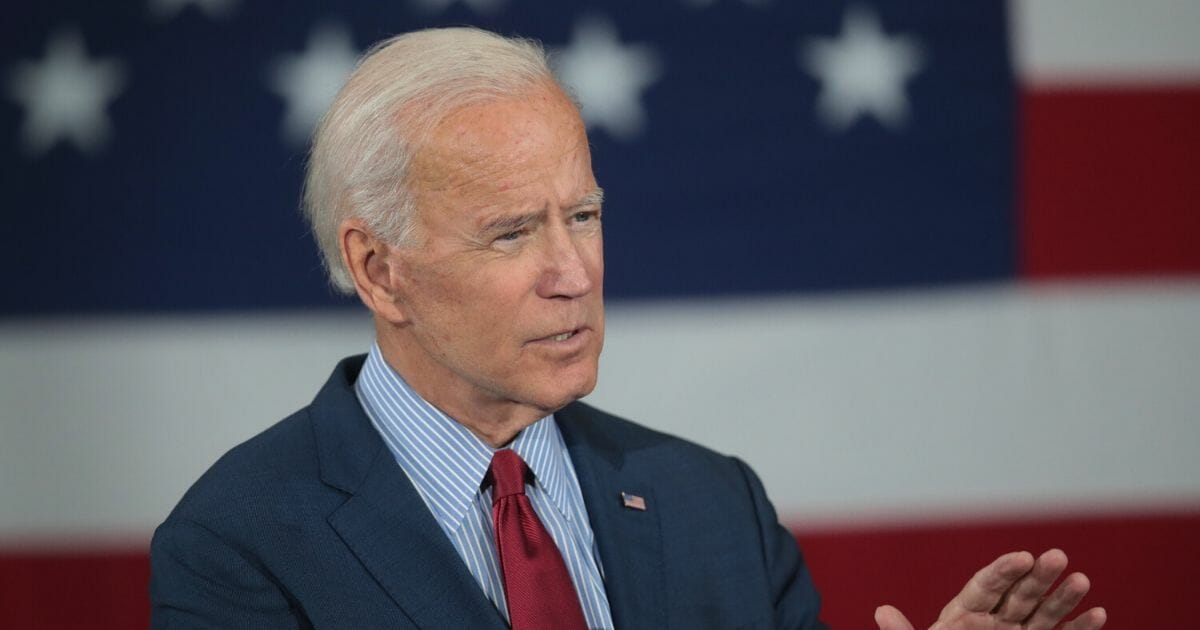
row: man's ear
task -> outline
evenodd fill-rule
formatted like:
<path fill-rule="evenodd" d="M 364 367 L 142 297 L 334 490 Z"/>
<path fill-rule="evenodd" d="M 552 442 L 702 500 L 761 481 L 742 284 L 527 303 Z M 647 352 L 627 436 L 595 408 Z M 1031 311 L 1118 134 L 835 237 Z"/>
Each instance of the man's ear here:
<path fill-rule="evenodd" d="M 399 325 L 408 320 L 400 298 L 400 291 L 403 281 L 401 265 L 394 248 L 374 235 L 360 218 L 346 218 L 340 225 L 338 235 L 343 263 L 349 272 L 361 301 L 378 316 L 391 323 Z"/>

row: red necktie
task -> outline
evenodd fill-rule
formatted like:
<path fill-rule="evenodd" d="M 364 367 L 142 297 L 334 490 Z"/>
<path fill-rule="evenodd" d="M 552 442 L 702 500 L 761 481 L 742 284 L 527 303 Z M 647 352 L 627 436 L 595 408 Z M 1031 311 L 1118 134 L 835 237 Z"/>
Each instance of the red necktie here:
<path fill-rule="evenodd" d="M 493 481 L 493 523 L 511 626 L 515 630 L 539 630 L 546 629 L 583 630 L 587 628 L 578 597 L 564 562 L 553 539 L 537 517 L 525 492 L 525 483 L 529 470 L 524 461 L 510 448 L 494 453 L 489 474 Z"/>

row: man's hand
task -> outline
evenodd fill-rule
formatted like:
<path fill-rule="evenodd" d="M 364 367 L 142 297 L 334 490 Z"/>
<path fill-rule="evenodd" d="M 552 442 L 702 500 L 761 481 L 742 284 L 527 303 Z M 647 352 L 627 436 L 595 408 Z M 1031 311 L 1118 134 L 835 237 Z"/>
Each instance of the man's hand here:
<path fill-rule="evenodd" d="M 1056 627 L 1087 593 L 1090 587 L 1089 579 L 1081 573 L 1072 573 L 1052 593 L 1046 594 L 1050 587 L 1066 568 L 1068 560 L 1064 552 L 1053 548 L 1035 560 L 1029 552 L 1015 552 L 1003 555 L 976 573 L 959 594 L 946 605 L 937 621 L 929 630 L 1049 630 Z M 886 604 L 875 611 L 875 620 L 880 630 L 913 630 L 913 626 L 897 608 Z M 1062 630 L 1098 630 L 1106 623 L 1105 609 L 1097 607 L 1091 609 L 1062 626 Z"/>

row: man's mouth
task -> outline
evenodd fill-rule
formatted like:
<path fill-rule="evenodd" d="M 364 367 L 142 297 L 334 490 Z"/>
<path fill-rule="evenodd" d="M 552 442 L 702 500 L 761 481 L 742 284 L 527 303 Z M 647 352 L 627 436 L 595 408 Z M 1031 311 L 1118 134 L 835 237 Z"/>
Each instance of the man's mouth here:
<path fill-rule="evenodd" d="M 572 340 L 579 336 L 587 330 L 587 327 L 581 327 L 561 332 L 532 340 L 530 343 L 553 344 L 563 343 L 570 341 L 575 344 Z"/>

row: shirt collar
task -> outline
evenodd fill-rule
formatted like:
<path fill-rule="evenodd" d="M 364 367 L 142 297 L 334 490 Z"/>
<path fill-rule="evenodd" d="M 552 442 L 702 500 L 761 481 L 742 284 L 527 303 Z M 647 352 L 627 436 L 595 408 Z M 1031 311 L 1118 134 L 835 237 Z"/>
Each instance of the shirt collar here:
<path fill-rule="evenodd" d="M 488 469 L 494 450 L 462 425 L 419 396 L 384 359 L 377 343 L 373 344 L 355 385 L 357 395 L 367 414 L 394 456 L 425 500 L 440 525 L 448 532 L 456 531 L 462 524 L 470 506 L 480 496 L 480 485 Z M 529 465 L 539 487 L 548 495 L 556 509 L 566 518 L 572 518 L 567 502 L 565 468 L 569 456 L 553 415 L 548 415 L 522 430 L 509 446 Z"/>

